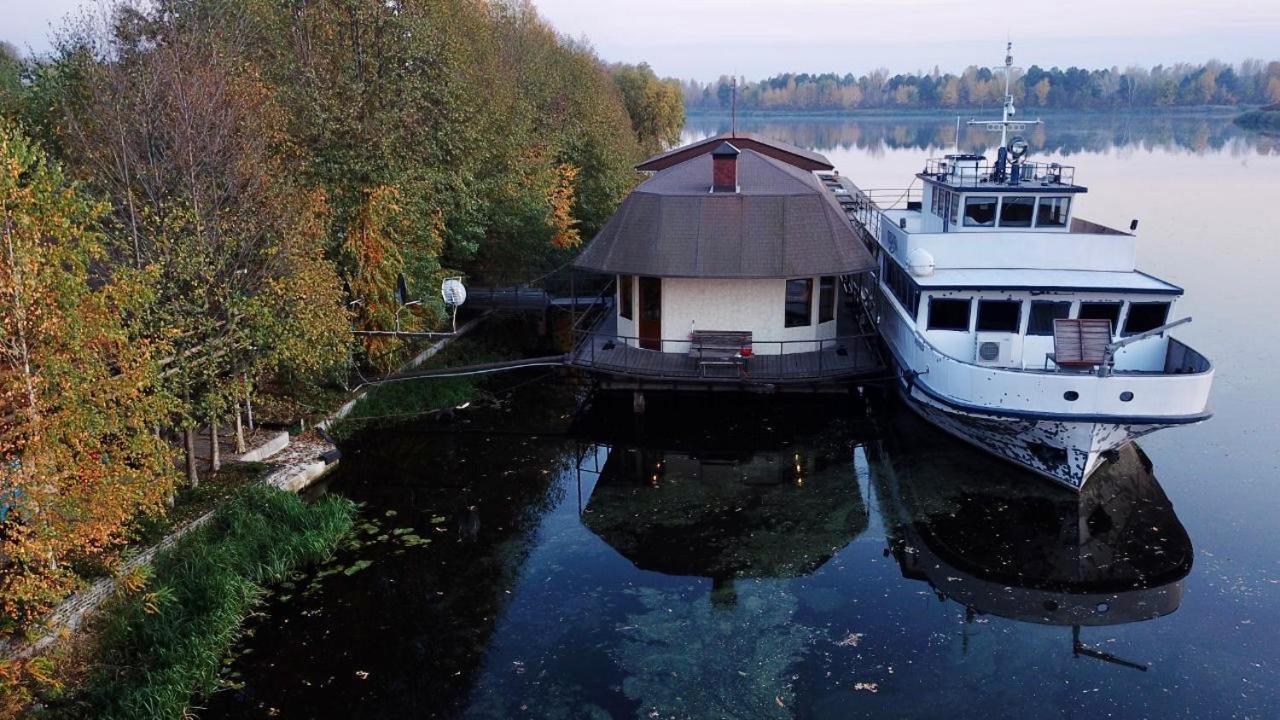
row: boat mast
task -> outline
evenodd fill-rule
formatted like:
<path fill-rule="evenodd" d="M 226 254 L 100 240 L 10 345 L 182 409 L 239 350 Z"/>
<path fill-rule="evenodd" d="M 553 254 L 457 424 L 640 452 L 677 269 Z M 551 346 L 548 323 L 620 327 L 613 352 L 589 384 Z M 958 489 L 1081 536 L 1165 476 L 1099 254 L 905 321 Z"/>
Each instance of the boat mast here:
<path fill-rule="evenodd" d="M 1041 124 L 1041 120 L 1026 121 L 1013 119 L 1017 112 L 1012 93 L 1012 76 L 1019 68 L 1013 67 L 1012 46 L 1011 40 L 1007 45 L 1005 61 L 1003 67 L 994 69 L 998 72 L 1002 72 L 1004 76 L 1004 96 L 1001 120 L 995 121 L 969 120 L 968 125 L 983 125 L 989 131 L 999 131 L 1001 135 L 999 147 L 1007 147 L 1010 140 L 1008 134 L 1010 130 L 1019 131 L 1023 130 L 1029 125 Z"/>

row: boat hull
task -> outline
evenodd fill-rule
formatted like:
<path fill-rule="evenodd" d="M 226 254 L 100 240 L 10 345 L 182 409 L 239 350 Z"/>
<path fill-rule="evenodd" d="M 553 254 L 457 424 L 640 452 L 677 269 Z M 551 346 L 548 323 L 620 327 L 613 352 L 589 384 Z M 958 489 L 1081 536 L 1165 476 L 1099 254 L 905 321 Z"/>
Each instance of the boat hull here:
<path fill-rule="evenodd" d="M 908 381 L 899 383 L 900 392 L 907 405 L 924 419 L 942 430 L 987 452 L 1078 491 L 1113 452 L 1140 437 L 1167 426 L 1160 424 L 1128 424 L 1072 420 L 1068 418 L 1033 418 L 995 413 L 978 413 L 947 405 Z"/>

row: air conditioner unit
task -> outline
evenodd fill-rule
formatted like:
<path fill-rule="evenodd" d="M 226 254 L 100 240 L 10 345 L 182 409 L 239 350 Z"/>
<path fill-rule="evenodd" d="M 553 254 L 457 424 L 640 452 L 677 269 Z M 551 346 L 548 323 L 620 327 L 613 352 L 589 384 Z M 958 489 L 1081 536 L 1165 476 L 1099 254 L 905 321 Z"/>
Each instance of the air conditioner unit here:
<path fill-rule="evenodd" d="M 989 367 L 1008 367 L 1012 365 L 1013 344 L 1011 335 L 1004 333 L 977 333 L 975 360 L 977 365 Z"/>

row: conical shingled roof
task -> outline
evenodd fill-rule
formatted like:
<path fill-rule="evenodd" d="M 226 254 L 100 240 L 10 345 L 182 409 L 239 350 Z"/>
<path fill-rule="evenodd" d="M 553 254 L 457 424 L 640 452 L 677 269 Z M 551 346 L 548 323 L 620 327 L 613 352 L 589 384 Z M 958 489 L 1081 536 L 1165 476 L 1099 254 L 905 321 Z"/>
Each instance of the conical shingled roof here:
<path fill-rule="evenodd" d="M 635 189 L 573 264 L 578 268 L 602 273 L 676 277 L 732 278 L 776 278 L 855 273 L 871 270 L 875 264 L 833 196 L 811 173 L 745 148 L 736 159 L 739 192 L 710 193 L 713 159 L 710 154 L 699 155 L 656 174 Z"/>

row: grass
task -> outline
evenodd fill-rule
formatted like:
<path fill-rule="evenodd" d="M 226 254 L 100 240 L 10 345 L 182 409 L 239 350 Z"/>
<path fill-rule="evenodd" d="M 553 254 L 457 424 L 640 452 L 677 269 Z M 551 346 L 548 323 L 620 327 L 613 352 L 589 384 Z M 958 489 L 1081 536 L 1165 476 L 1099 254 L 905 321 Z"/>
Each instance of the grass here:
<path fill-rule="evenodd" d="M 221 659 L 238 638 L 243 620 L 263 598 L 266 586 L 284 579 L 292 570 L 325 560 L 352 526 L 355 508 L 351 501 L 328 495 L 309 505 L 293 494 L 265 486 L 253 485 L 242 488 L 217 512 L 212 521 L 182 539 L 156 558 L 151 579 L 145 586 L 120 595 L 101 614 L 97 634 L 97 667 L 88 679 L 85 689 L 55 706 L 53 716 L 158 720 L 187 716 L 193 699 L 216 690 Z"/>
<path fill-rule="evenodd" d="M 434 411 L 453 407 L 480 397 L 486 375 L 428 378 L 394 382 L 375 386 L 354 406 L 350 414 L 332 426 L 329 431 L 337 439 L 346 440 L 366 429 L 390 426 Z M 528 327 L 519 321 L 504 322 L 490 320 L 485 327 L 457 339 L 425 362 L 420 369 L 455 367 L 517 358 L 522 356 L 531 340 Z"/>

